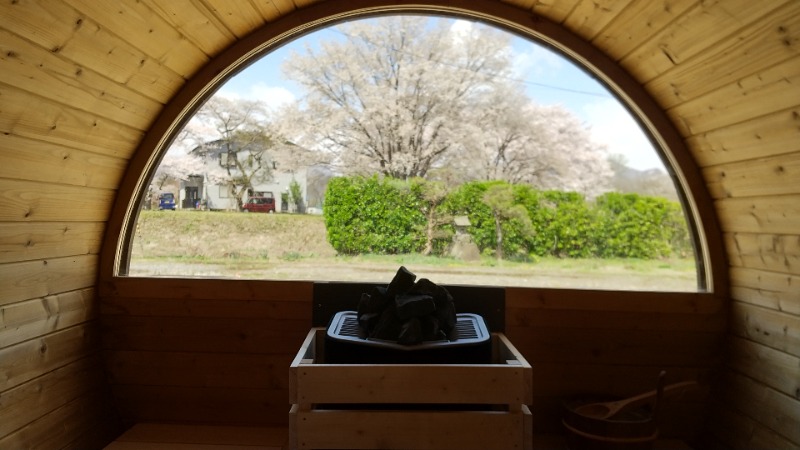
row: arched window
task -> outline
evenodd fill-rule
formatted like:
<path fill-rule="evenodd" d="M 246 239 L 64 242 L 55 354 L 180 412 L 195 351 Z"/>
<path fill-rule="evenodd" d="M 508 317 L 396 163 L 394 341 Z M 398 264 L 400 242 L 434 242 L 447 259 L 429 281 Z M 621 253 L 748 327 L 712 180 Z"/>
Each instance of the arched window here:
<path fill-rule="evenodd" d="M 595 50 L 567 36 L 561 42 L 545 24 L 535 31 L 495 16 L 436 9 L 408 16 L 380 11 L 355 18 L 330 17 L 311 32 L 296 28 L 268 33 L 260 46 L 242 42 L 215 65 L 220 74 L 203 85 L 204 74 L 177 99 L 179 103 L 144 144 L 156 147 L 133 196 L 118 253 L 116 274 L 131 276 L 201 276 L 332 281 L 387 281 L 400 265 L 442 283 L 510 286 L 679 291 L 707 290 L 712 287 L 701 207 L 687 192 L 695 174 L 686 175 L 687 154 L 678 135 L 644 91 Z M 278 77 L 281 66 L 289 81 L 284 85 Z"/>

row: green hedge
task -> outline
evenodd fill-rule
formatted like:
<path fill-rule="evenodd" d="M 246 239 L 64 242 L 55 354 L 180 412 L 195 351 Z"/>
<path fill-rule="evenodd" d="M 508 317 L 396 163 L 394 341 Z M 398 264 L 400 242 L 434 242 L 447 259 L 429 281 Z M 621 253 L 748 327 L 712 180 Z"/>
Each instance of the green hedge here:
<path fill-rule="evenodd" d="M 666 199 L 635 194 L 607 193 L 590 202 L 576 192 L 540 191 L 526 185 L 512 185 L 499 181 L 466 183 L 450 193 L 439 206 L 439 214 L 443 216 L 466 215 L 472 223 L 468 231 L 483 254 L 494 254 L 496 247 L 496 224 L 492 208 L 484 202 L 486 192 L 494 186 L 507 186 L 513 190 L 514 204 L 521 205 L 527 210 L 532 228 L 516 218 L 502 221 L 502 251 L 508 259 L 526 260 L 542 256 L 585 258 L 590 257 L 619 257 L 650 259 L 674 255 L 689 256 L 692 250 L 691 241 L 680 205 Z M 424 231 L 426 223 L 423 180 L 403 182 L 375 176 L 370 178 L 356 177 L 331 179 L 326 192 L 324 213 L 329 242 L 340 254 L 376 253 L 390 254 L 419 252 L 425 242 Z M 450 239 L 438 239 L 434 244 L 434 252 L 441 255 L 446 254 Z M 452 236 L 453 225 L 443 225 L 441 236 Z"/>
<path fill-rule="evenodd" d="M 423 240 L 420 231 L 426 220 L 420 209 L 419 185 L 397 182 L 388 178 L 382 179 L 375 176 L 370 178 L 356 177 L 349 178 L 339 177 L 331 179 L 327 188 L 324 203 L 324 216 L 329 243 L 341 254 L 359 254 L 363 253 L 390 254 L 411 253 L 420 251 Z"/>

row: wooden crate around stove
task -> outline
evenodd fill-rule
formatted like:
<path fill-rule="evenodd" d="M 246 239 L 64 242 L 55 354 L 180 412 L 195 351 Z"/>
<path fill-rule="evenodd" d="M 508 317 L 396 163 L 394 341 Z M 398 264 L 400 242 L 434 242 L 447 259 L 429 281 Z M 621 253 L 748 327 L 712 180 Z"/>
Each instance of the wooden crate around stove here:
<path fill-rule="evenodd" d="M 309 333 L 290 368 L 290 448 L 298 449 L 530 449 L 532 438 L 531 414 L 528 408 L 532 401 L 532 368 L 502 333 L 492 333 L 492 364 L 325 364 L 325 328 L 314 328 Z"/>

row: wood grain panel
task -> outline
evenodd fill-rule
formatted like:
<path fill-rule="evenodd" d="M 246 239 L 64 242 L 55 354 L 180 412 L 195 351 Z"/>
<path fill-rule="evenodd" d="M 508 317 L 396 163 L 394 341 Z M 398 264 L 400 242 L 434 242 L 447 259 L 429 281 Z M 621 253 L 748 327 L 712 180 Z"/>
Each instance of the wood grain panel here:
<path fill-rule="evenodd" d="M 200 66 L 208 62 L 207 55 L 148 7 L 139 2 L 131 1 L 99 2 L 90 0 L 66 0 L 70 5 L 107 29 L 121 36 L 125 36 L 128 43 L 181 76 L 188 79 Z"/>
<path fill-rule="evenodd" d="M 612 21 L 615 21 L 617 16 L 629 6 L 632 0 L 603 0 L 599 1 L 589 0 L 582 0 L 577 5 L 570 13 L 568 17 L 564 20 L 563 24 L 572 31 L 587 40 L 591 40 Z"/>
<path fill-rule="evenodd" d="M 729 409 L 726 405 L 716 404 L 713 409 L 713 413 L 709 415 L 710 429 L 714 432 L 714 436 L 719 440 L 724 447 L 719 448 L 739 450 L 766 449 L 785 449 L 796 448 L 798 444 L 794 443 L 755 420 L 738 412 Z"/>
<path fill-rule="evenodd" d="M 741 302 L 733 302 L 732 306 L 730 326 L 732 334 L 745 338 L 796 357 L 800 357 L 800 317 Z"/>
<path fill-rule="evenodd" d="M 115 194 L 112 190 L 51 184 L 44 184 L 35 182 L 0 179 L 0 221 L 22 222 L 102 222 L 107 217 Z"/>
<path fill-rule="evenodd" d="M 162 105 L 155 101 L 118 83 L 111 82 L 100 74 L 69 60 L 58 53 L 36 45 L 11 33 L 0 30 L 0 51 L 5 57 L 0 59 L 0 69 L 4 74 L 3 81 L 32 94 L 49 98 L 56 102 L 107 118 L 118 123 L 140 130 L 145 130 Z"/>
<path fill-rule="evenodd" d="M 733 408 L 737 411 L 755 420 L 794 443 L 791 448 L 797 447 L 800 442 L 800 427 L 797 427 L 797 412 L 800 407 L 800 402 L 796 399 L 782 394 L 775 390 L 749 378 L 732 372 L 727 372 L 724 376 L 722 381 L 725 387 L 723 398 L 725 405 Z"/>
<path fill-rule="evenodd" d="M 728 357 L 726 364 L 736 371 L 791 397 L 797 397 L 800 390 L 800 358 L 759 344 L 744 338 L 730 337 L 728 343 Z"/>
<path fill-rule="evenodd" d="M 104 298 L 100 306 L 102 314 L 115 315 L 183 317 L 227 318 L 293 320 L 311 322 L 311 305 L 307 303 L 291 301 L 287 302 L 279 301 L 229 298 L 216 300 L 210 299 L 188 299 L 184 298 L 160 299 L 147 298 L 139 299 Z"/>
<path fill-rule="evenodd" d="M 82 358 L 92 355 L 99 350 L 99 335 L 91 322 L 83 324 L 4 348 L 0 350 L 0 379 L 4 381 L 7 390 L 23 384 Z"/>
<path fill-rule="evenodd" d="M 96 281 L 98 259 L 97 255 L 82 255 L 76 256 L 15 263 L 0 264 L 0 306 L 20 301 L 38 298 L 60 293 L 92 287 Z"/>
<path fill-rule="evenodd" d="M 724 236 L 731 266 L 748 268 L 788 274 L 800 273 L 800 235 L 766 235 L 750 233 L 726 233 Z"/>
<path fill-rule="evenodd" d="M 106 395 L 99 389 L 88 395 L 84 395 L 45 415 L 23 428 L 19 429 L 4 437 L 0 437 L 0 448 L 17 449 L 31 448 L 42 449 L 54 449 L 71 448 L 84 450 L 90 448 L 101 448 L 121 432 L 115 413 L 109 406 Z"/>
<path fill-rule="evenodd" d="M 716 207 L 720 221 L 726 232 L 742 232 L 764 234 L 797 234 L 797 225 L 800 221 L 800 195 L 786 195 L 744 198 L 729 198 L 716 201 Z"/>
<path fill-rule="evenodd" d="M 709 166 L 734 162 L 787 154 L 800 151 L 800 109 L 796 108 L 780 111 L 735 124 L 689 137 L 687 141 L 692 150 L 696 160 L 700 166 Z"/>
<path fill-rule="evenodd" d="M 800 316 L 800 295 L 798 289 L 800 285 L 800 276 L 791 274 L 744 268 L 731 268 L 732 298 L 744 302 Z"/>
<path fill-rule="evenodd" d="M 532 3 L 532 9 L 534 13 L 546 17 L 547 19 L 560 24 L 578 4 L 581 0 L 534 0 Z"/>
<path fill-rule="evenodd" d="M 764 3 L 738 2 L 734 5 L 729 2 L 717 1 L 713 2 L 696 2 L 694 6 L 679 17 L 669 26 L 641 45 L 620 61 L 623 67 L 632 73 L 641 82 L 645 83 L 676 66 L 689 61 L 693 57 L 708 49 L 713 49 L 725 38 L 742 30 L 742 21 L 730 19 L 734 17 L 745 18 L 750 27 L 757 26 L 758 20 L 779 5 L 771 4 L 766 7 Z"/>
<path fill-rule="evenodd" d="M 721 128 L 725 128 L 737 123 L 746 121 L 779 111 L 797 107 L 795 99 L 800 93 L 800 76 L 796 68 L 800 62 L 800 56 L 738 80 L 706 94 L 692 99 L 667 110 L 668 115 L 672 118 L 680 132 L 686 137 Z M 669 96 L 666 91 L 654 92 L 659 99 Z"/>
<path fill-rule="evenodd" d="M 622 59 L 633 50 L 661 31 L 678 17 L 696 4 L 696 0 L 685 0 L 643 1 L 639 0 L 629 3 L 611 23 L 598 35 L 591 41 L 594 45 L 600 48 L 616 60 Z"/>
<path fill-rule="evenodd" d="M 0 264 L 20 261 L 29 261 L 39 259 L 65 257 L 78 255 L 97 254 L 100 248 L 104 229 L 104 223 L 94 222 L 2 222 L 0 226 Z"/>
<path fill-rule="evenodd" d="M 143 0 L 143 3 L 156 13 L 160 15 L 162 19 L 171 24 L 175 29 L 192 42 L 208 56 L 215 56 L 236 38 L 207 8 L 203 2 L 190 0 L 177 0 L 165 2 L 156 0 Z"/>
<path fill-rule="evenodd" d="M 163 102 L 174 94 L 185 81 L 180 75 L 159 63 L 106 29 L 103 25 L 99 24 L 62 2 L 27 2 L 0 2 L 0 16 L 5 17 L 4 28 L 72 61 L 79 66 L 88 68 L 109 78 L 117 83 L 126 85 L 154 100 Z"/>
<path fill-rule="evenodd" d="M 94 288 L 80 290 L 62 293 L 46 297 L 3 306 L 0 306 L 0 348 L 2 348 L 76 325 L 93 319 L 95 315 Z"/>
<path fill-rule="evenodd" d="M 126 160 L 94 153 L 41 141 L 34 140 L 11 134 L 0 134 L 0 146 L 4 153 L 4 164 L 0 165 L 0 178 L 18 179 L 108 189 L 116 189 L 127 164 Z"/>
<path fill-rule="evenodd" d="M 288 399 L 289 367 L 295 353 L 275 354 L 248 354 L 168 352 L 161 351 L 155 352 L 110 350 L 103 352 L 110 384 L 115 385 L 214 387 L 274 389 L 286 389 Z"/>
<path fill-rule="evenodd" d="M 259 424 L 288 425 L 288 395 L 286 390 L 216 388 L 163 386 L 117 385 L 112 387 L 117 406 L 124 421 L 128 423 L 147 422 L 173 422 L 184 423 L 191 422 L 224 425 L 228 424 L 247 425 Z"/>
<path fill-rule="evenodd" d="M 294 354 L 300 346 L 310 327 L 308 322 L 303 321 L 259 319 L 247 320 L 236 318 L 232 319 L 163 317 L 146 317 L 102 316 L 104 334 L 104 347 L 108 349 L 156 351 L 236 353 L 249 354 Z"/>
<path fill-rule="evenodd" d="M 724 334 L 708 332 L 620 330 L 559 328 L 540 329 L 509 326 L 506 330 L 508 337 L 534 367 L 540 362 L 569 364 L 573 363 L 594 364 L 627 365 L 690 366 L 708 367 L 721 362 Z"/>
<path fill-rule="evenodd" d="M 264 21 L 259 13 L 250 2 L 241 1 L 233 2 L 226 0 L 205 0 L 212 13 L 238 38 L 244 37 L 255 29 L 263 25 Z"/>
<path fill-rule="evenodd" d="M 796 34 L 800 26 L 800 5 L 796 2 L 787 2 L 784 7 L 774 10 L 756 22 L 738 32 L 734 38 L 719 42 L 695 57 L 660 75 L 646 84 L 646 88 L 652 92 L 672 92 L 669 96 L 659 95 L 660 102 L 667 109 L 688 100 L 696 98 L 721 87 L 737 83 L 742 84 L 741 89 L 746 90 L 748 84 L 755 84 L 754 73 L 766 83 L 772 77 L 777 77 L 771 69 L 764 71 L 764 67 L 780 66 L 788 66 L 780 71 L 784 76 L 796 74 L 797 61 L 787 64 L 786 61 L 796 61 L 800 44 L 800 35 Z M 761 9 L 768 9 L 762 2 Z M 789 66 L 796 69 L 792 72 Z"/>
<path fill-rule="evenodd" d="M 669 313 L 688 314 L 697 313 L 701 314 L 722 313 L 725 307 L 724 301 L 712 294 L 704 293 L 678 293 L 615 291 L 593 291 L 574 289 L 535 289 L 505 288 L 506 308 L 517 308 L 555 310 L 572 310 L 588 312 L 594 311 L 613 312 Z"/>
<path fill-rule="evenodd" d="M 102 369 L 102 362 L 99 357 L 91 356 L 76 361 L 46 374 L 34 381 L 26 383 L 11 389 L 0 392 L 3 408 L 0 408 L 0 436 L 5 436 L 17 429 L 21 428 L 56 409 L 78 398 L 91 392 L 104 384 L 104 379 Z"/>
<path fill-rule="evenodd" d="M 324 1 L 328 1 L 326 0 L 291 0 L 291 4 L 292 3 L 298 8 L 303 8 L 311 5 L 317 3 Z M 273 0 L 273 3 L 278 2 L 284 3 L 288 3 L 288 1 L 286 0 Z"/>
<path fill-rule="evenodd" d="M 116 277 L 110 282 L 104 283 L 99 287 L 100 297 L 113 297 L 117 299 L 140 299 L 144 298 L 155 299 L 226 299 L 249 300 L 266 300 L 310 302 L 313 296 L 313 282 L 301 282 L 245 280 L 203 279 L 178 279 L 156 278 Z"/>
<path fill-rule="evenodd" d="M 800 154 L 793 154 L 710 167 L 703 169 L 703 174 L 707 181 L 709 191 L 713 198 L 765 196 L 795 194 L 800 194 Z"/>
<path fill-rule="evenodd" d="M 142 423 L 136 425 L 115 440 L 114 446 L 108 449 L 113 450 L 121 443 L 131 444 L 131 446 L 118 448 L 138 448 L 142 450 L 146 447 L 145 443 L 152 443 L 154 447 L 160 445 L 169 444 L 193 446 L 202 445 L 223 445 L 227 446 L 236 445 L 247 446 L 256 449 L 270 450 L 273 446 L 277 449 L 281 449 L 288 439 L 288 430 L 284 428 L 262 427 L 203 426 L 170 424 Z M 136 447 L 137 443 L 141 447 Z"/>
<path fill-rule="evenodd" d="M 542 329 L 547 328 L 618 330 L 687 331 L 716 331 L 722 333 L 726 328 L 726 317 L 721 314 L 674 314 L 659 312 L 646 314 L 638 312 L 615 312 L 597 311 L 589 314 L 572 310 L 547 310 L 507 308 L 507 325 L 518 327 Z"/>
<path fill-rule="evenodd" d="M 131 155 L 142 136 L 142 132 L 133 128 L 113 122 L 101 116 L 67 107 L 41 97 L 34 97 L 36 101 L 36 108 L 31 108 L 32 95 L 19 89 L 8 87 L 0 82 L 0 101 L 4 107 L 0 111 L 0 133 L 17 135 L 71 148 L 76 148 L 90 152 L 124 159 Z"/>
<path fill-rule="evenodd" d="M 286 12 L 281 12 L 275 4 L 275 2 L 269 1 L 262 2 L 255 2 L 253 6 L 259 13 L 265 22 L 270 22 L 279 18 L 290 11 L 297 7 L 291 2 L 283 2 L 286 8 Z"/>

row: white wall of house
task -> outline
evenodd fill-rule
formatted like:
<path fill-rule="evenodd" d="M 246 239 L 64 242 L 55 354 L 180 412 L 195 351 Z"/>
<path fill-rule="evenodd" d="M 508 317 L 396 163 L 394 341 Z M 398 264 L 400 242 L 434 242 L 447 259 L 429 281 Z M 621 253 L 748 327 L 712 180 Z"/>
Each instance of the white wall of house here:
<path fill-rule="evenodd" d="M 289 204 L 283 210 L 282 198 L 281 194 L 289 192 L 289 186 L 293 180 L 298 182 L 301 188 L 304 204 L 307 204 L 307 182 L 306 169 L 302 169 L 291 173 L 274 171 L 272 179 L 270 182 L 254 185 L 253 190 L 257 192 L 272 192 L 276 200 L 276 212 L 295 212 L 295 204 Z M 237 206 L 235 197 L 229 193 L 227 185 L 219 185 L 211 184 L 206 180 L 203 191 L 201 195 L 206 202 L 208 210 L 237 210 Z M 243 199 L 246 200 L 247 196 Z"/>

